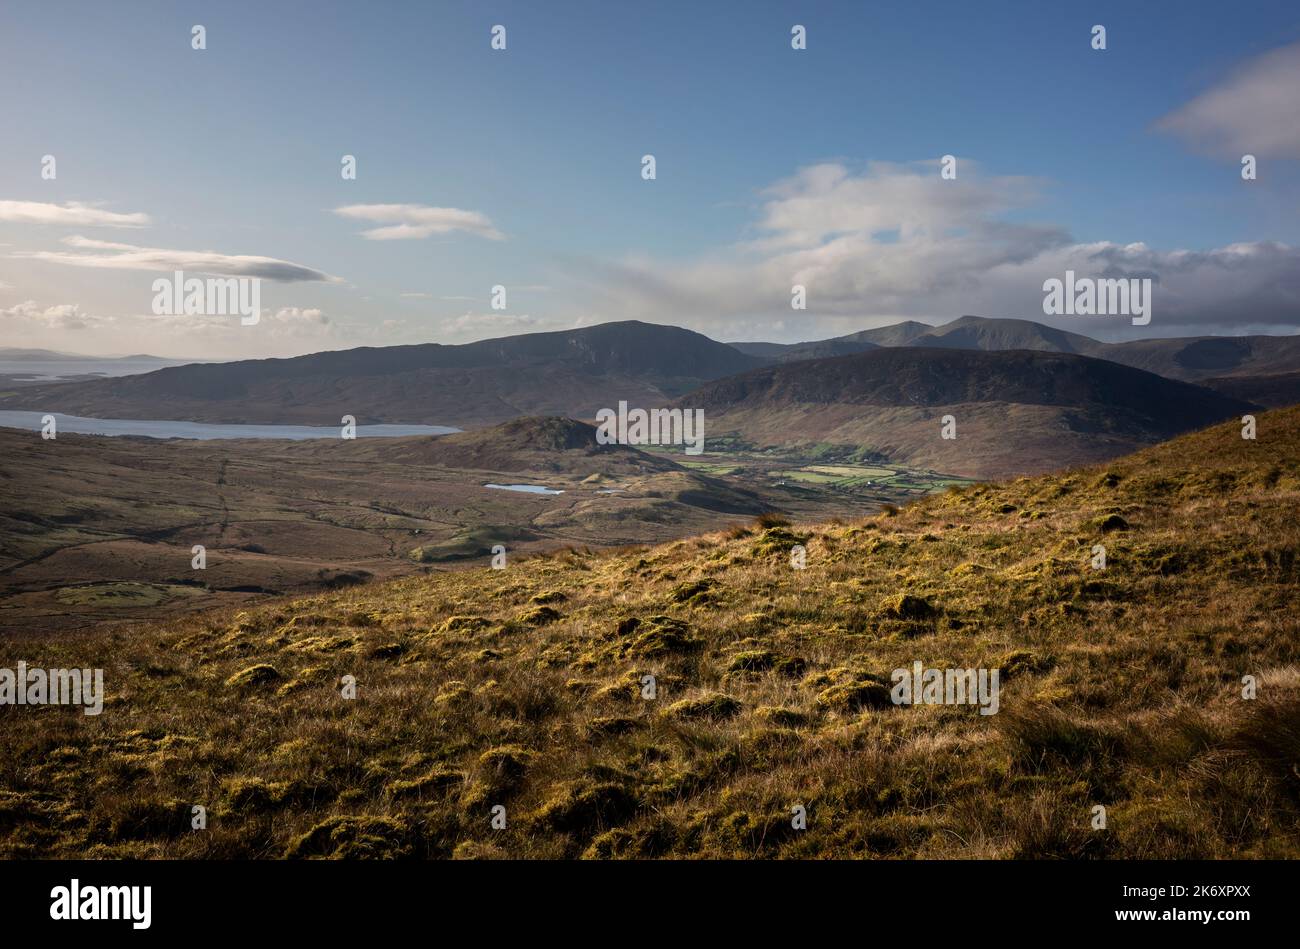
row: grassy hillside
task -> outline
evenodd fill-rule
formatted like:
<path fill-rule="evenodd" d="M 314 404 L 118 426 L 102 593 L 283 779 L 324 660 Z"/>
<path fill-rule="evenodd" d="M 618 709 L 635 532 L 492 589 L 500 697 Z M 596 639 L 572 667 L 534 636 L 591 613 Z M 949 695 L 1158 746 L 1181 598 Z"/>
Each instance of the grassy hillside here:
<path fill-rule="evenodd" d="M 164 614 L 244 604 L 273 595 L 299 594 L 367 579 L 393 577 L 488 554 L 497 542 L 528 550 L 568 543 L 612 546 L 663 541 L 725 526 L 774 506 L 760 486 L 724 482 L 630 447 L 596 444 L 592 426 L 566 419 L 518 419 L 492 429 L 437 437 L 282 440 L 166 440 L 64 434 L 48 442 L 32 431 L 0 430 L 0 636 L 13 629 L 60 629 L 114 619 L 160 619 Z M 487 488 L 485 484 L 522 482 L 546 485 L 564 493 L 543 495 Z M 190 569 L 194 544 L 207 548 L 207 569 Z"/>
<path fill-rule="evenodd" d="M 848 356 L 768 366 L 705 384 L 677 401 L 678 406 L 704 409 L 711 434 L 734 433 L 755 444 L 788 446 L 821 443 L 869 449 L 885 459 L 957 475 L 984 478 L 1035 473 L 1102 461 L 1251 410 L 1252 405 L 1211 390 L 1099 359 L 1057 352 L 969 350 L 907 347 L 878 349 Z M 956 420 L 956 439 L 941 438 L 942 418 L 949 414 Z"/>
<path fill-rule="evenodd" d="M 1226 395 L 1273 408 L 1288 406 L 1300 403 L 1300 371 L 1273 374 L 1229 376 L 1206 379 L 1202 384 Z"/>
<path fill-rule="evenodd" d="M 1300 598 L 1300 408 L 1260 415 L 1258 441 L 1244 441 L 1236 424 L 1224 424 L 1098 468 L 951 491 L 863 521 L 791 527 L 770 523 L 645 549 L 598 553 L 570 551 L 479 571 L 410 578 L 232 613 L 41 640 L 11 636 L 0 641 L 0 665 L 104 666 L 109 699 L 98 718 L 67 708 L 0 707 L 0 856 L 737 857 L 1300 857 L 1300 651 L 1295 604 Z M 981 716 L 971 707 L 892 705 L 882 682 L 919 659 L 928 667 L 998 667 L 1004 679 L 998 715 Z M 208 807 L 209 829 L 190 831 L 190 805 Z M 1241 677 L 1257 676 L 1258 698 L 1242 700 Z M 1106 545 L 1107 569 L 1090 568 L 1093 545 Z M 356 676 L 357 699 L 339 696 L 342 676 Z M 793 806 L 807 807 L 807 830 L 791 828 Z M 807 568 L 793 569 L 788 551 L 806 545 Z M 1107 830 L 1091 829 L 1094 806 L 1107 808 Z M 505 807 L 506 829 L 489 826 L 494 805 Z M 657 697 L 642 698 L 644 675 L 656 676 Z"/>

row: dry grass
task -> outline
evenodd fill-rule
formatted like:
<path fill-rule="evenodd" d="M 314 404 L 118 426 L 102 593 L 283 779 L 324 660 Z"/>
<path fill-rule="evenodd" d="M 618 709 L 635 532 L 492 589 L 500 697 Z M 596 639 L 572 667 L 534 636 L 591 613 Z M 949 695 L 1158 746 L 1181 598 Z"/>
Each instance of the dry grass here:
<path fill-rule="evenodd" d="M 1098 468 L 951 491 L 859 523 L 814 525 L 765 524 L 646 549 L 604 554 L 570 550 L 487 569 L 364 586 L 244 612 L 0 645 L 0 665 L 103 666 L 109 699 L 99 718 L 66 708 L 0 708 L 0 853 L 7 856 L 292 857 L 1255 857 L 1300 856 L 1300 639 L 1297 634 L 1300 473 L 1300 408 L 1261 415 L 1258 442 L 1241 441 L 1237 425 L 1224 425 Z M 1001 713 L 982 717 L 973 708 L 894 706 L 879 699 L 890 672 L 917 659 L 929 666 L 1002 669 Z M 208 807 L 208 830 L 190 831 L 189 806 Z M 1090 569 L 1091 548 L 1106 545 L 1108 569 Z M 1242 700 L 1242 676 L 1259 678 L 1258 699 Z M 788 550 L 806 545 L 807 569 L 792 569 Z M 807 830 L 791 828 L 792 806 L 807 807 Z M 356 676 L 358 698 L 339 696 L 342 676 Z M 1107 808 L 1108 829 L 1092 830 L 1093 806 Z M 505 807 L 506 829 L 491 828 L 494 806 Z M 643 698 L 645 675 L 655 676 L 655 698 Z"/>

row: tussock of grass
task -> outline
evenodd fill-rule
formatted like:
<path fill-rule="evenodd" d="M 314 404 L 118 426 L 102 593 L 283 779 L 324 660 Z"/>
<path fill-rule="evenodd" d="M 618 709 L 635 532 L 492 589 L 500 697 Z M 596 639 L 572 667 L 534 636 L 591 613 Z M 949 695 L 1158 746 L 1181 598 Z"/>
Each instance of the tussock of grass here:
<path fill-rule="evenodd" d="M 237 612 L 0 644 L 0 665 L 104 667 L 107 698 L 101 717 L 68 708 L 0 708 L 0 856 L 390 858 L 951 856 L 1125 858 L 1300 857 L 1300 649 L 1293 612 L 1300 597 L 1300 407 L 1260 415 L 1258 441 L 1244 442 L 1233 423 L 1098 468 L 955 489 L 859 522 L 793 526 L 780 518 L 659 547 L 600 553 L 576 550 L 512 561 L 508 569 L 451 572 L 353 588 Z M 890 671 L 921 661 L 926 667 L 999 669 L 1002 711 L 892 704 Z M 208 830 L 190 830 L 192 806 L 208 808 Z M 1091 829 L 1093 806 L 1107 807 L 1108 830 Z M 807 808 L 808 830 L 791 828 L 792 806 Z M 1106 570 L 1091 569 L 1094 544 L 1107 547 Z M 1256 677 L 1258 699 L 1242 699 L 1244 675 Z M 806 568 L 796 570 L 787 554 L 804 544 Z M 356 680 L 356 699 L 339 694 L 344 675 Z M 492 828 L 493 808 L 504 808 L 506 828 Z"/>

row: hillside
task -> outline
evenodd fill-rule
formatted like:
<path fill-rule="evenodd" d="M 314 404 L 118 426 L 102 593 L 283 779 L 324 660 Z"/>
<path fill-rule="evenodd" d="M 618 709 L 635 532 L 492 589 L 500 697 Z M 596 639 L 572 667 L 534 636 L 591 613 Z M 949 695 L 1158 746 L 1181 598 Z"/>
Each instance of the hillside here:
<path fill-rule="evenodd" d="M 1104 359 L 1182 381 L 1199 381 L 1218 376 L 1240 377 L 1300 371 L 1300 336 L 1180 337 L 1158 338 L 1108 343 L 1027 320 L 964 316 L 935 328 L 911 321 L 826 340 L 787 345 L 744 343 L 733 345 L 747 353 L 773 361 L 785 362 L 863 351 L 879 346 L 902 346 L 990 351 L 1024 350 L 1078 354 Z"/>
<path fill-rule="evenodd" d="M 1300 403 L 1300 371 L 1284 373 L 1215 377 L 1202 380 L 1201 384 L 1225 395 L 1270 407 L 1283 407 Z"/>
<path fill-rule="evenodd" d="M 864 340 L 845 337 L 797 344 L 743 343 L 730 344 L 744 353 L 762 358 L 766 361 L 782 363 L 852 354 L 880 348 L 878 344 Z"/>
<path fill-rule="evenodd" d="M 822 444 L 854 447 L 886 459 L 958 475 L 984 477 L 1038 472 L 1107 459 L 1250 410 L 1250 405 L 1209 390 L 1101 360 L 1072 355 L 1023 351 L 989 352 L 890 347 L 838 358 L 770 366 L 710 383 L 678 400 L 683 407 L 703 408 L 711 436 L 733 432 L 758 445 Z M 940 438 L 944 415 L 956 418 L 956 439 Z"/>
<path fill-rule="evenodd" d="M 55 639 L 0 637 L 0 666 L 103 666 L 108 697 L 101 717 L 66 708 L 0 708 L 0 854 L 9 857 L 925 857 L 1208 858 L 1300 857 L 1300 646 L 1293 607 L 1299 597 L 1300 407 L 1262 414 L 1255 442 L 1231 422 L 1093 469 L 951 491 L 863 521 L 791 526 L 773 523 L 622 553 L 563 552 L 488 569 L 415 577 L 251 609 Z M 1000 670 L 999 711 L 982 716 L 974 706 L 896 705 L 888 698 L 891 669 L 934 666 Z M 209 807 L 208 830 L 190 832 L 191 804 Z M 806 569 L 791 568 L 792 545 L 806 547 Z M 358 683 L 354 701 L 337 692 L 343 675 Z M 807 808 L 807 830 L 792 829 L 794 806 Z M 1256 677 L 1257 698 L 1242 700 L 1244 675 Z M 1106 569 L 1092 569 L 1095 544 L 1106 546 Z M 505 807 L 506 828 L 489 826 L 494 806 Z M 1091 829 L 1097 805 L 1106 808 L 1106 830 Z"/>
<path fill-rule="evenodd" d="M 913 336 L 906 345 L 925 347 L 990 351 L 1025 350 L 1099 356 L 1108 345 L 1082 335 L 1064 331 L 1031 321 L 1012 319 L 994 319 L 970 316 L 963 317 Z"/>
<path fill-rule="evenodd" d="M 791 344 L 757 343 L 735 343 L 729 344 L 744 353 L 777 362 L 788 362 L 862 352 L 885 346 L 902 346 L 913 345 L 913 340 L 933 330 L 930 325 L 913 321 L 904 321 L 897 324 L 858 332 L 825 340 Z"/>
<path fill-rule="evenodd" d="M 683 470 L 669 459 L 645 453 L 629 446 L 598 443 L 595 426 L 571 419 L 555 417 L 545 418 L 528 417 L 512 420 L 489 428 L 424 439 L 402 439 L 395 445 L 366 445 L 375 455 L 410 464 L 437 465 L 442 467 L 516 473 L 537 473 L 560 472 L 607 476 L 641 474 Z"/>
<path fill-rule="evenodd" d="M 601 546 L 660 541 L 722 527 L 775 505 L 759 486 L 727 483 L 633 448 L 595 445 L 592 426 L 563 419 L 521 419 L 482 431 L 439 437 L 332 439 L 303 441 L 150 439 L 63 434 L 49 442 L 32 433 L 0 428 L 0 491 L 0 633 L 74 628 L 102 621 L 142 619 L 215 608 L 450 566 L 490 554 L 496 543 L 518 552 L 573 543 Z M 538 494 L 485 487 L 521 483 L 546 486 L 552 493 Z M 206 569 L 190 567 L 194 544 L 206 547 Z"/>
<path fill-rule="evenodd" d="M 699 334 L 679 328 L 628 321 L 568 331 L 521 335 L 460 345 L 427 344 L 326 352 L 288 359 L 247 360 L 218 364 L 192 364 L 121 378 L 28 387 L 0 394 L 0 408 L 54 411 L 99 418 L 162 418 L 211 422 L 333 425 L 346 413 L 362 424 L 385 422 L 476 427 L 526 415 L 565 415 L 585 419 L 623 399 L 640 406 L 657 405 L 706 381 L 751 368 L 763 362 Z"/>
<path fill-rule="evenodd" d="M 1102 357 L 1173 378 L 1195 381 L 1224 376 L 1239 377 L 1277 374 L 1300 371 L 1300 336 L 1243 336 L 1239 337 L 1199 337 L 1141 340 L 1107 345 L 1097 354 Z"/>

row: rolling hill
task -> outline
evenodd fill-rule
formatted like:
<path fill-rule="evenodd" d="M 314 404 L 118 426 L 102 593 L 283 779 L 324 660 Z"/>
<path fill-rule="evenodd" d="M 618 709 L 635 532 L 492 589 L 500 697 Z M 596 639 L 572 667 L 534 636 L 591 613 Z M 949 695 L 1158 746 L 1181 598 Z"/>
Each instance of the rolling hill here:
<path fill-rule="evenodd" d="M 778 364 L 709 383 L 679 400 L 680 407 L 703 409 L 711 437 L 733 432 L 757 445 L 828 445 L 848 447 L 881 458 L 964 476 L 987 477 L 1043 471 L 1110 458 L 1253 409 L 1250 404 L 1213 391 L 1102 360 L 1066 354 L 1023 351 L 998 352 L 890 347 L 831 359 Z M 941 439 L 941 418 L 955 416 L 957 438 Z"/>
<path fill-rule="evenodd" d="M 656 541 L 717 528 L 772 507 L 773 501 L 743 484 L 725 482 L 629 447 L 597 445 L 593 427 L 573 420 L 528 418 L 484 430 L 441 437 L 281 440 L 167 440 L 63 434 L 50 442 L 31 432 L 0 428 L 0 619 L 0 634 L 9 635 L 214 608 L 425 570 L 488 555 L 495 544 L 506 544 L 513 553 L 565 544 L 618 545 Z M 538 494 L 486 487 L 519 482 L 546 486 L 554 493 Z M 206 569 L 192 569 L 192 546 L 206 547 Z"/>
<path fill-rule="evenodd" d="M 560 417 L 527 417 L 508 421 L 492 427 L 431 438 L 397 439 L 394 444 L 367 443 L 362 449 L 379 458 L 405 463 L 508 473 L 560 473 L 604 476 L 641 475 L 683 470 L 671 460 L 619 444 L 599 444 L 595 427 L 587 423 Z"/>
<path fill-rule="evenodd" d="M 346 413 L 362 424 L 385 422 L 477 427 L 527 415 L 564 415 L 585 419 L 623 399 L 642 406 L 657 405 L 704 382 L 761 365 L 762 361 L 688 330 L 631 321 L 560 332 L 521 335 L 454 346 L 435 344 L 345 350 L 292 358 L 186 365 L 129 377 L 23 388 L 0 396 L 0 408 L 31 409 L 102 418 L 163 418 L 210 422 L 294 424 L 335 424 Z"/>
<path fill-rule="evenodd" d="M 1201 380 L 1201 384 L 1231 397 L 1249 401 L 1273 408 L 1288 406 L 1300 403 L 1300 370 L 1292 372 L 1215 377 Z"/>
<path fill-rule="evenodd" d="M 1300 650 L 1295 633 L 1300 537 L 1300 407 L 1262 414 L 1255 442 L 1230 422 L 1098 467 L 947 492 L 867 519 L 795 526 L 772 521 L 649 548 L 613 552 L 565 551 L 490 568 L 433 574 L 256 606 L 40 639 L 0 637 L 0 666 L 104 668 L 105 714 L 88 718 L 78 708 L 7 709 L 0 751 L 0 856 L 102 858 L 946 858 L 1199 859 L 1300 857 Z M 895 704 L 890 685 L 914 666 L 999 673 L 998 707 Z M 193 803 L 209 808 L 208 830 L 190 831 Z M 358 684 L 355 700 L 339 695 L 344 675 Z M 1098 804 L 1106 808 L 1106 829 L 1093 829 Z M 791 566 L 795 546 L 805 550 L 804 569 Z"/>

